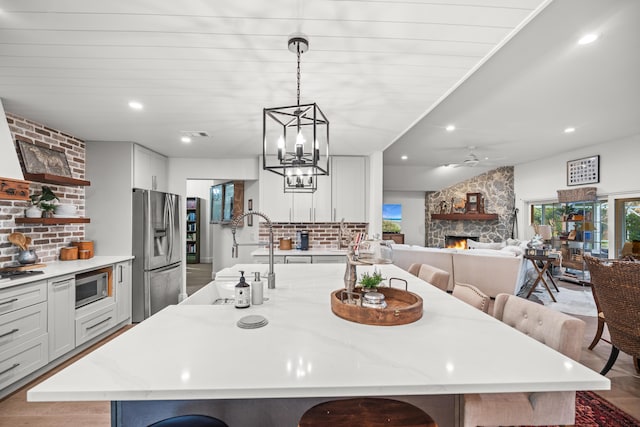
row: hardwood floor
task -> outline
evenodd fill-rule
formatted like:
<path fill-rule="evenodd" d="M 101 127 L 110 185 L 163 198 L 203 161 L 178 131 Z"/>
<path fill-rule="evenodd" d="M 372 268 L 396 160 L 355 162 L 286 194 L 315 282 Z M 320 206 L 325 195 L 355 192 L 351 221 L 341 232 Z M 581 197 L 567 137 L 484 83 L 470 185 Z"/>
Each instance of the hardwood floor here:
<path fill-rule="evenodd" d="M 110 427 L 110 402 L 26 402 L 26 390 L 111 339 L 123 332 L 126 328 L 119 331 L 102 342 L 95 345 L 49 373 L 35 380 L 0 402 L 0 427 L 9 426 L 45 426 L 49 427 L 68 426 L 75 426 Z M 607 376 L 611 380 L 612 386 L 610 391 L 597 393 L 640 421 L 640 376 L 635 371 L 631 356 L 621 352 L 618 360 Z M 599 373 L 608 358 L 611 346 L 602 340 L 592 351 L 588 349 L 597 328 L 597 319 L 593 317 L 581 317 L 586 323 L 586 330 L 583 343 L 581 362 Z M 582 287 L 564 282 L 560 282 L 561 292 L 563 287 L 571 289 L 580 289 Z M 608 338 L 606 328 L 604 336 Z"/>
<path fill-rule="evenodd" d="M 187 295 L 191 295 L 205 285 L 212 281 L 212 263 L 197 263 L 195 264 L 187 264 L 187 274 L 186 281 Z"/>

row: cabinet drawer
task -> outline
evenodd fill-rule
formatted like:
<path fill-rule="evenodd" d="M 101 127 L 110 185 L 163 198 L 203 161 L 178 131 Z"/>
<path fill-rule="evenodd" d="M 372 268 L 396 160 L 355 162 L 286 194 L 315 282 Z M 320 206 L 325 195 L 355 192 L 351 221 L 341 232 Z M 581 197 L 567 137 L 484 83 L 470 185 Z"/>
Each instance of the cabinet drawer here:
<path fill-rule="evenodd" d="M 37 282 L 14 286 L 0 290 L 0 315 L 6 313 L 32 305 L 46 301 L 46 280 Z"/>
<path fill-rule="evenodd" d="M 43 334 L 47 334 L 47 304 L 43 302 L 25 308 L 8 313 L 4 315 L 0 316 L 0 351 L 6 350 Z"/>
<path fill-rule="evenodd" d="M 48 363 L 48 335 L 44 334 L 38 337 L 11 348 L 11 349 L 0 353 L 0 389 L 1 389 L 15 382 Z"/>
<path fill-rule="evenodd" d="M 115 303 L 107 307 L 85 315 L 76 319 L 76 329 L 75 340 L 76 346 L 80 345 L 108 330 L 116 325 L 116 308 Z"/>

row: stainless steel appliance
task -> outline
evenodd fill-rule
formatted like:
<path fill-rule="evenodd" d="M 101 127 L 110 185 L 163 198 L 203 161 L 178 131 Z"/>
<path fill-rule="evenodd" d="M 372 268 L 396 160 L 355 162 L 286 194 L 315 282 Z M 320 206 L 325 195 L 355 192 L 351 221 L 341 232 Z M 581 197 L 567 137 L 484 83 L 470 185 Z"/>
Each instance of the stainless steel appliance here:
<path fill-rule="evenodd" d="M 309 248 L 309 231 L 301 231 L 300 234 L 300 250 L 308 250 Z"/>
<path fill-rule="evenodd" d="M 108 294 L 108 273 L 104 272 L 91 272 L 75 276 L 75 307 L 77 308 L 106 297 Z"/>
<path fill-rule="evenodd" d="M 139 322 L 156 313 L 168 305 L 177 304 L 182 287 L 182 246 L 179 241 L 180 237 L 180 197 L 172 194 L 140 189 L 133 189 L 133 220 L 132 247 L 134 257 L 132 275 L 132 322 Z"/>

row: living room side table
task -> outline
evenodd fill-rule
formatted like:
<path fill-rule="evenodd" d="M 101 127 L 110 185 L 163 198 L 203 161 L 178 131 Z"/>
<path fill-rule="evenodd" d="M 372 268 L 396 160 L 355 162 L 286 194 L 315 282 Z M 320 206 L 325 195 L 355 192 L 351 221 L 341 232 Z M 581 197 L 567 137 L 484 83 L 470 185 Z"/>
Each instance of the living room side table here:
<path fill-rule="evenodd" d="M 546 275 L 550 280 L 555 290 L 559 292 L 559 290 L 549 269 L 557 258 L 555 258 L 543 255 L 526 255 L 525 253 L 524 258 L 531 261 L 538 275 L 526 297 L 528 299 L 537 285 L 541 282 L 549 294 L 553 302 L 557 302 L 545 278 Z M 538 266 L 538 262 L 542 263 L 542 267 Z"/>

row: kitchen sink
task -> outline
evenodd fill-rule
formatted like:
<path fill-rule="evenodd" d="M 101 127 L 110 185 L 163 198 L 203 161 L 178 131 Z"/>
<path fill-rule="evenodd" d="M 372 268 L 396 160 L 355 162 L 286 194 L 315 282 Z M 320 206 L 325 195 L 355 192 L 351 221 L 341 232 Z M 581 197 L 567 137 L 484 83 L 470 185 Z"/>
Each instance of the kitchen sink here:
<path fill-rule="evenodd" d="M 212 281 L 180 303 L 180 305 L 217 305 L 221 306 L 228 305 L 233 305 L 235 297 L 235 288 L 236 282 L 226 281 Z"/>

